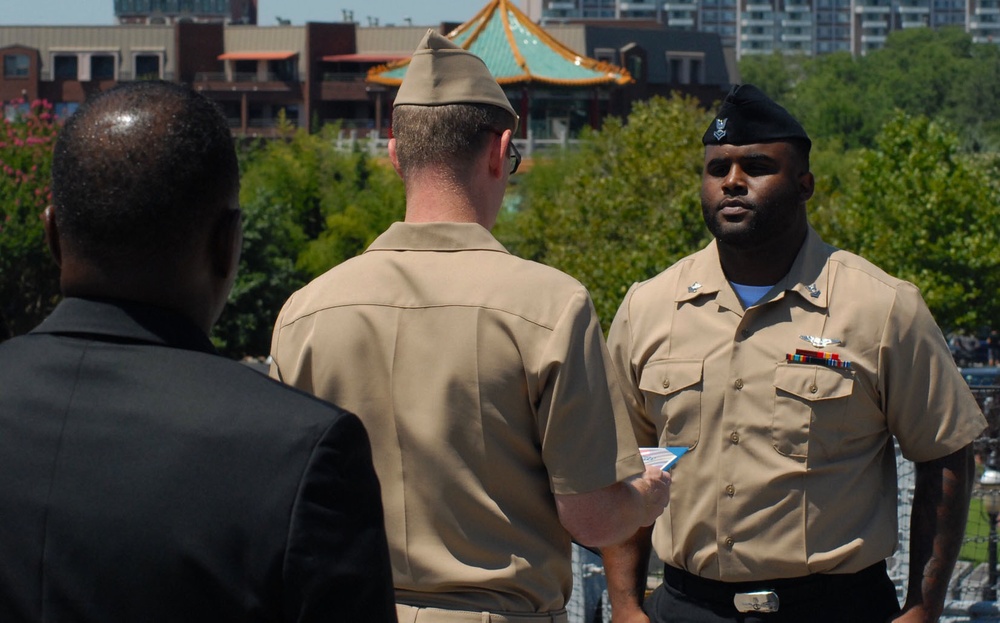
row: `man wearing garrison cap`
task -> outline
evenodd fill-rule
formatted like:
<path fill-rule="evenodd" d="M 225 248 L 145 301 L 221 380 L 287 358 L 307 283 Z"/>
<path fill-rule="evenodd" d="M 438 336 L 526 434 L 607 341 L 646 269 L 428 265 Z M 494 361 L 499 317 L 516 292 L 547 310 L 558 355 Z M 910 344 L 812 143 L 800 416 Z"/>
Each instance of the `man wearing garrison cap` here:
<path fill-rule="evenodd" d="M 272 376 L 343 405 L 362 417 L 371 438 L 383 494 L 399 617 L 404 623 L 451 621 L 563 622 L 571 584 L 570 539 L 598 547 L 621 541 L 659 516 L 669 497 L 669 475 L 642 464 L 589 294 L 577 281 L 551 268 L 512 256 L 491 234 L 509 178 L 520 161 L 512 139 L 519 118 L 481 59 L 430 30 L 416 51 L 395 101 L 389 156 L 406 187 L 406 221 L 393 224 L 362 255 L 341 264 L 291 296 L 277 320 L 272 345 Z"/>
<path fill-rule="evenodd" d="M 808 134 L 788 112 L 750 84 L 732 89 L 704 134 L 705 154 L 701 193 L 703 217 L 715 241 L 651 279 L 631 287 L 614 320 L 607 343 L 624 392 L 639 445 L 683 446 L 690 449 L 673 470 L 672 503 L 651 529 L 642 529 L 627 543 L 604 551 L 615 623 L 658 621 L 684 622 L 865 623 L 938 620 L 963 534 L 973 473 L 970 445 L 986 424 L 951 358 L 945 341 L 915 286 L 890 276 L 862 258 L 824 243 L 808 223 L 805 206 L 813 191 Z M 885 567 L 897 541 L 897 487 L 893 439 L 905 457 L 916 462 L 916 482 L 911 527 L 910 580 L 902 613 Z M 641 607 L 650 542 L 665 565 L 664 582 Z"/>

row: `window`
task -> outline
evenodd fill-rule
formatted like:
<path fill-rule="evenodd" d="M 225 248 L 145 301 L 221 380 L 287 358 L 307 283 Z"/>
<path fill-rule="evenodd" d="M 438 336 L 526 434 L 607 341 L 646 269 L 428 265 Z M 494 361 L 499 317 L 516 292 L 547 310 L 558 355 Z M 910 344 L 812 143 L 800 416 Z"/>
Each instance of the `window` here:
<path fill-rule="evenodd" d="M 691 84 L 701 84 L 703 81 L 703 59 L 693 58 L 689 62 L 689 80 Z"/>
<path fill-rule="evenodd" d="M 297 73 L 297 62 L 294 58 L 280 61 L 268 61 L 268 73 L 274 76 L 274 79 L 285 82 L 295 81 Z M 268 80 L 273 79 L 269 77 Z"/>
<path fill-rule="evenodd" d="M 627 68 L 632 77 L 637 80 L 644 78 L 643 57 L 636 55 L 628 56 L 627 63 L 628 67 Z"/>
<path fill-rule="evenodd" d="M 29 56 L 22 54 L 9 54 L 4 57 L 4 78 L 27 78 L 29 74 L 30 64 L 30 60 Z"/>
<path fill-rule="evenodd" d="M 703 84 L 705 80 L 704 69 L 704 54 L 695 52 L 666 52 L 668 68 L 670 73 L 669 79 L 671 83 L 680 84 Z"/>
<path fill-rule="evenodd" d="M 53 77 L 56 79 L 63 79 L 76 80 L 78 77 L 78 57 L 74 54 L 56 54 L 53 59 Z"/>
<path fill-rule="evenodd" d="M 160 68 L 160 56 L 155 54 L 137 54 L 134 58 L 134 76 L 136 80 L 142 80 L 157 79 L 161 77 Z"/>
<path fill-rule="evenodd" d="M 90 60 L 90 66 L 91 80 L 115 80 L 115 57 L 111 55 L 101 54 L 94 54 Z"/>
<path fill-rule="evenodd" d="M 613 48 L 595 48 L 594 53 L 594 58 L 599 61 L 614 64 L 615 62 L 616 50 Z"/>

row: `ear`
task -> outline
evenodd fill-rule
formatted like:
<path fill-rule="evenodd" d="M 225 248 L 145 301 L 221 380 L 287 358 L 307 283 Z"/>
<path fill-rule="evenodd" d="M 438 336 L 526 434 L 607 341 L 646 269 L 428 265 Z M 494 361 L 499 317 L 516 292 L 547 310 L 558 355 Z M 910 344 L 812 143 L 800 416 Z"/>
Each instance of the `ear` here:
<path fill-rule="evenodd" d="M 507 171 L 507 155 L 509 151 L 509 145 L 512 138 L 512 132 L 506 129 L 500 136 L 494 135 L 490 141 L 488 165 L 491 176 L 498 179 L 502 178 Z"/>
<path fill-rule="evenodd" d="M 403 180 L 403 175 L 398 161 L 398 157 L 396 149 L 396 139 L 391 137 L 388 141 L 388 151 L 390 160 L 398 176 Z"/>
<path fill-rule="evenodd" d="M 228 208 L 220 214 L 213 230 L 211 242 L 211 259 L 213 273 L 221 279 L 229 279 L 238 269 L 243 239 L 242 222 L 242 211 L 237 208 Z"/>
<path fill-rule="evenodd" d="M 813 195 L 815 182 L 813 173 L 808 171 L 800 175 L 799 179 L 800 189 L 800 202 L 803 203 L 807 202 Z"/>
<path fill-rule="evenodd" d="M 43 223 L 47 245 L 54 260 L 58 267 L 62 268 L 62 259 L 60 238 L 55 216 L 56 208 L 51 205 L 46 207 L 41 216 Z"/>

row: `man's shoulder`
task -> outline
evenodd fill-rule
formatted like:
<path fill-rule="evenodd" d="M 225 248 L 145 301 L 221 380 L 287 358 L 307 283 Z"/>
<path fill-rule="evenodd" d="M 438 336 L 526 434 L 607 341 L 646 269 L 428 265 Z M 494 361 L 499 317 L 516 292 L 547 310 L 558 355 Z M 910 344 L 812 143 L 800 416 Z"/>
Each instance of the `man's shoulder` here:
<path fill-rule="evenodd" d="M 636 303 L 651 298 L 659 299 L 664 296 L 674 297 L 683 276 L 693 265 L 703 251 L 699 251 L 682 258 L 664 270 L 649 279 L 636 282 L 632 285 L 626 297 L 630 302 Z"/>
<path fill-rule="evenodd" d="M 466 251 L 436 254 L 438 260 L 430 262 L 409 262 L 378 254 L 367 254 L 353 258 L 331 269 L 294 293 L 285 303 L 279 322 L 283 327 L 324 310 L 355 305 L 378 305 L 394 307 L 459 305 L 493 307 L 531 316 L 549 316 L 577 297 L 590 298 L 589 293 L 583 284 L 572 276 L 553 267 L 505 253 L 483 250 Z"/>
<path fill-rule="evenodd" d="M 901 289 L 916 289 L 915 285 L 903 279 L 893 276 L 877 265 L 863 257 L 852 252 L 841 249 L 834 249 L 829 257 L 829 263 L 834 272 L 834 287 L 865 287 L 883 291 L 888 294 L 893 293 Z"/>
<path fill-rule="evenodd" d="M 349 414 L 335 405 L 280 383 L 247 365 L 216 354 L 156 344 L 119 343 L 109 339 L 51 335 L 42 333 L 17 337 L 0 344 L 0 368 L 21 379 L 26 387 L 47 384 L 54 391 L 71 391 L 69 384 L 83 367 L 91 373 L 93 387 L 106 394 L 117 394 L 132 401 L 142 399 L 150 401 L 150 412 L 179 412 L 193 418 L 237 418 L 246 426 L 271 427 L 317 426 L 326 427 L 334 420 Z M 76 382 L 75 389 L 80 389 L 85 380 Z"/>
<path fill-rule="evenodd" d="M 308 393 L 274 380 L 265 373 L 245 364 L 217 356 L 205 355 L 202 363 L 207 382 L 219 386 L 219 399 L 239 406 L 248 418 L 270 420 L 277 418 L 279 426 L 292 426 L 296 424 L 323 423 L 343 417 L 353 415 L 337 406 Z"/>

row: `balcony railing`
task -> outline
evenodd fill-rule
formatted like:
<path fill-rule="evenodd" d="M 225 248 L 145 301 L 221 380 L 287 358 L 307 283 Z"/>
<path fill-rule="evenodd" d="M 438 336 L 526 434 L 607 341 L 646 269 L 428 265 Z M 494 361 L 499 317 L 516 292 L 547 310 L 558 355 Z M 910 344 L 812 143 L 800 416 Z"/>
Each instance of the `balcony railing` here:
<path fill-rule="evenodd" d="M 324 72 L 321 77 L 322 82 L 365 82 L 366 78 L 366 73 L 350 72 Z"/>
<path fill-rule="evenodd" d="M 195 82 L 218 82 L 251 83 L 280 82 L 290 84 L 294 84 L 298 82 L 297 78 L 280 75 L 274 72 L 267 72 L 263 74 L 256 72 L 233 72 L 230 80 L 225 72 L 198 72 L 195 76 Z"/>

